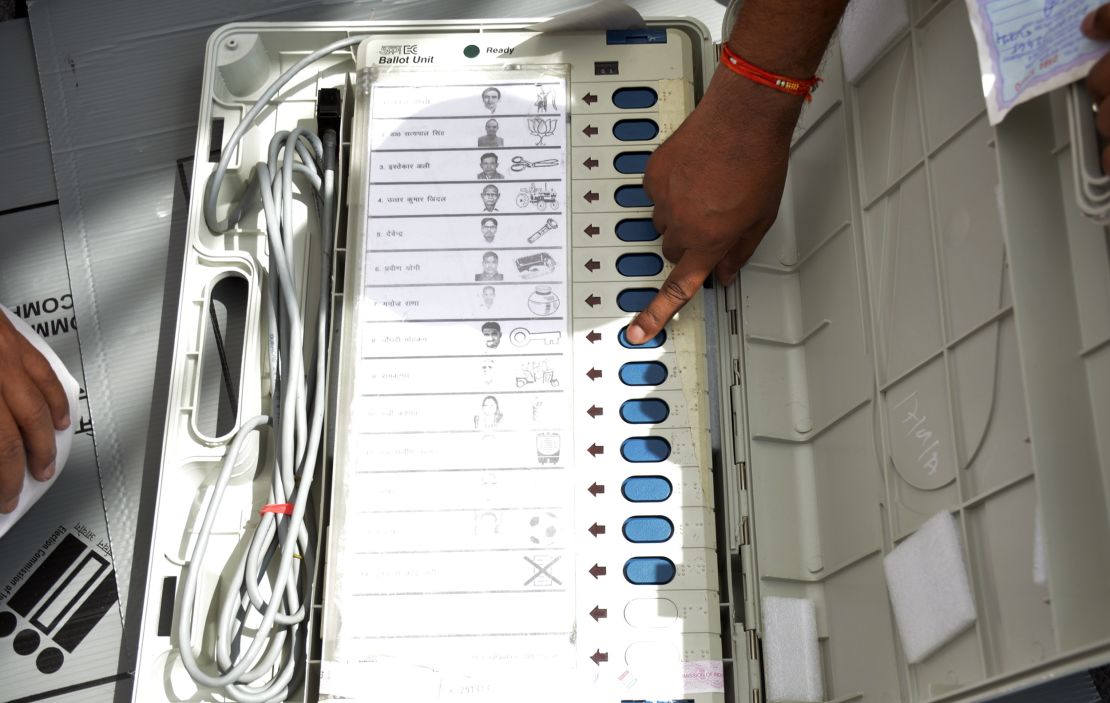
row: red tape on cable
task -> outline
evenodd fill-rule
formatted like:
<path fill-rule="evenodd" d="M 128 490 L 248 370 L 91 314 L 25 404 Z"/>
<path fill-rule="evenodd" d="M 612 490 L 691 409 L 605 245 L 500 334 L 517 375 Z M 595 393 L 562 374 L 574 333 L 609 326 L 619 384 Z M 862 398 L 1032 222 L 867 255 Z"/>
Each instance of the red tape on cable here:
<path fill-rule="evenodd" d="M 294 507 L 292 503 L 282 503 L 280 504 L 268 504 L 262 507 L 259 512 L 261 516 L 268 513 L 284 515 L 293 515 Z"/>

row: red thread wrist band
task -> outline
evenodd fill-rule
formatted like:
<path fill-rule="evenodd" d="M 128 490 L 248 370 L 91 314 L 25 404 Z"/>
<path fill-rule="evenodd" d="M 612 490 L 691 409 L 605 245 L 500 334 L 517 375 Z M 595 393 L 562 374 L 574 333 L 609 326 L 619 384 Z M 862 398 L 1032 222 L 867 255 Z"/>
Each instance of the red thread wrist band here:
<path fill-rule="evenodd" d="M 772 73 L 764 70 L 745 60 L 734 52 L 727 44 L 722 44 L 721 63 L 732 71 L 758 84 L 766 86 L 788 94 L 803 97 L 808 103 L 812 98 L 812 93 L 816 88 L 821 79 L 815 75 L 807 79 L 799 79 Z"/>
<path fill-rule="evenodd" d="M 279 504 L 268 504 L 263 506 L 259 511 L 260 515 L 264 515 L 268 513 L 283 515 L 292 515 L 294 511 L 294 507 L 292 503 L 283 503 Z"/>

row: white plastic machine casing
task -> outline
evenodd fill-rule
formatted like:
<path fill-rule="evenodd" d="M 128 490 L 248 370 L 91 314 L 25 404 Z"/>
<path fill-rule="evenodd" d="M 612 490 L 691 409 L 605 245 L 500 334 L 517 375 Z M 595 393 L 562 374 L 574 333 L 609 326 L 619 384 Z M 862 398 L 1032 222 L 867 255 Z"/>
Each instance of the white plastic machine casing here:
<path fill-rule="evenodd" d="M 963 2 L 912 2 L 912 25 L 853 86 L 843 82 L 835 46 L 822 69 L 824 81 L 795 135 L 790 173 L 778 221 L 735 287 L 706 294 L 714 431 L 713 472 L 723 644 L 730 701 L 760 699 L 760 596 L 802 597 L 815 602 L 825 700 L 905 701 L 979 700 L 1110 660 L 1110 524 L 1110 315 L 1110 262 L 1106 230 L 1084 219 L 1075 204 L 1067 114 L 1062 94 L 1049 95 L 1017 109 L 997 129 L 988 126 Z M 172 616 L 172 596 L 163 601 L 167 580 L 178 577 L 205 486 L 227 438 L 198 431 L 193 417 L 209 291 L 220 275 L 243 275 L 257 299 L 257 270 L 266 259 L 254 236 L 215 238 L 203 228 L 198 196 L 192 199 L 181 308 L 134 700 L 203 700 L 186 682 L 160 625 Z M 881 558 L 939 510 L 955 514 L 977 611 L 976 623 L 918 664 L 907 664 L 891 614 Z M 207 54 L 193 190 L 198 195 L 213 164 L 207 163 L 213 118 L 223 118 L 225 136 L 265 84 L 306 51 L 358 33 L 475 31 L 473 22 L 414 26 L 232 25 L 213 34 Z M 317 86 L 346 84 L 355 63 L 337 55 L 328 70 L 306 72 L 261 129 L 250 132 L 236 164 L 254 163 L 273 131 L 310 118 Z M 913 462 L 895 405 L 914 391 L 930 405 L 926 413 L 946 451 L 935 472 Z M 693 83 L 699 95 L 715 58 L 707 33 L 685 20 L 650 23 L 683 28 L 692 38 Z M 258 506 L 247 481 L 226 524 L 228 548 Z M 244 57 L 221 53 L 232 36 L 262 43 L 248 72 L 229 67 Z M 260 369 L 257 347 L 242 366 L 243 384 Z M 573 221 L 572 246 L 599 244 Z M 597 213 L 589 222 L 610 233 L 618 216 Z M 520 22 L 482 25 L 483 32 L 521 30 Z"/>
<path fill-rule="evenodd" d="M 542 656 L 551 668 L 535 675 L 552 677 L 559 682 L 532 694 L 536 700 L 563 700 L 579 672 L 594 680 L 579 694 L 579 700 L 607 700 L 613 697 L 658 699 L 683 696 L 681 672 L 667 693 L 650 683 L 652 669 L 721 660 L 721 628 L 711 486 L 704 315 L 700 299 L 688 307 L 670 327 L 666 342 L 651 349 L 625 349 L 616 340 L 633 315 L 621 309 L 617 297 L 625 290 L 658 286 L 666 274 L 658 240 L 632 245 L 617 240 L 611 223 L 604 233 L 584 242 L 561 230 L 543 236 L 549 247 L 572 238 L 577 244 L 560 266 L 569 281 L 568 296 L 560 307 L 570 316 L 570 338 L 560 342 L 575 371 L 561 376 L 573 396 L 571 419 L 561 426 L 560 480 L 545 494 L 555 515 L 570 514 L 557 534 L 568 536 L 570 550 L 554 552 L 562 563 L 556 568 L 567 582 L 567 601 L 555 594 L 501 593 L 501 604 L 486 617 L 476 604 L 488 597 L 474 579 L 450 577 L 460 571 L 479 570 L 480 556 L 495 557 L 492 549 L 465 534 L 470 509 L 480 514 L 484 499 L 479 472 L 465 495 L 457 495 L 451 506 L 458 518 L 441 518 L 456 527 L 449 535 L 421 537 L 420 515 L 368 497 L 351 486 L 435 485 L 420 475 L 440 462 L 486 468 L 478 445 L 482 435 L 431 434 L 417 445 L 452 446 L 450 458 L 404 459 L 405 472 L 395 473 L 402 458 L 379 459 L 390 480 L 378 479 L 370 468 L 355 478 L 363 455 L 375 445 L 360 445 L 354 428 L 372 423 L 417 427 L 396 419 L 409 411 L 449 420 L 457 411 L 434 412 L 428 406 L 461 402 L 458 396 L 420 396 L 415 400 L 355 382 L 364 367 L 359 355 L 368 355 L 363 313 L 371 298 L 392 304 L 415 297 L 427 309 L 428 298 L 402 287 L 363 293 L 359 286 L 376 282 L 374 274 L 386 261 L 421 261 L 423 274 L 441 281 L 431 271 L 447 271 L 433 250 L 414 260 L 411 253 L 363 264 L 363 249 L 376 249 L 374 254 L 390 257 L 393 245 L 383 231 L 392 222 L 404 223 L 404 249 L 438 236 L 438 227 L 421 227 L 412 220 L 376 219 L 366 225 L 365 212 L 372 218 L 381 211 L 394 212 L 388 196 L 402 193 L 420 197 L 427 191 L 418 186 L 394 187 L 382 169 L 406 163 L 411 153 L 383 150 L 366 168 L 367 135 L 373 133 L 388 148 L 401 143 L 401 132 L 379 134 L 381 120 L 370 130 L 366 122 L 365 98 L 356 104 L 349 197 L 347 304 L 339 347 L 339 393 L 329 549 L 333 557 L 327 566 L 323 662 L 328 691 L 360 691 L 363 679 L 384 680 L 401 670 L 406 690 L 422 691 L 441 678 L 440 690 L 467 690 L 472 697 L 457 700 L 504 700 L 483 686 L 507 686 L 496 693 L 518 699 L 523 685 L 502 682 Z M 569 89 L 565 99 L 570 113 L 566 166 L 573 175 L 554 210 L 543 207 L 537 217 L 540 223 L 547 212 L 568 219 L 570 233 L 598 227 L 597 214 L 649 223 L 650 208 L 620 206 L 613 194 L 620 188 L 639 187 L 641 175 L 614 169 L 614 155 L 652 150 L 681 123 L 693 97 L 690 39 L 682 29 L 660 32 L 653 45 L 622 41 L 603 32 L 505 34 L 495 39 L 471 35 L 404 35 L 370 40 L 360 48 L 358 86 L 365 77 L 371 94 L 378 79 L 390 91 L 390 74 L 403 90 L 409 82 L 434 81 L 437 76 L 409 63 L 399 70 L 389 63 L 398 44 L 447 72 L 470 44 L 501 49 L 493 59 L 483 50 L 442 84 L 486 81 L 480 67 L 514 84 L 513 74 L 566 75 Z M 659 397 L 660 390 L 627 386 L 616 380 L 623 362 L 662 360 L 672 377 L 669 414 L 662 422 L 628 425 L 617 413 L 624 400 Z M 411 563 L 395 554 L 354 556 L 360 549 L 429 550 L 422 570 L 429 572 L 426 582 L 405 582 L 404 587 L 378 585 L 364 579 L 365 570 L 379 573 L 381 563 Z M 621 482 L 638 474 L 668 474 L 679 487 L 667 501 L 637 505 L 621 497 Z M 649 586 L 628 583 L 621 569 L 631 558 L 670 558 L 678 574 L 668 584 Z M 661 544 L 632 544 L 621 535 L 621 524 L 643 514 L 665 516 L 674 526 L 673 536 Z M 483 354 L 493 354 L 478 344 L 472 362 L 444 359 L 435 367 L 446 394 L 467 383 L 480 382 L 474 372 Z M 670 451 L 665 461 L 634 464 L 622 457 L 622 442 L 644 435 L 667 440 Z M 529 233 L 514 226 L 514 213 L 521 214 L 521 204 L 501 204 L 501 228 L 493 248 L 504 247 L 502 260 Z M 621 275 L 616 264 L 617 256 L 653 251 L 660 269 L 641 276 Z M 651 89 L 658 101 L 642 108 L 619 108 L 612 97 L 618 89 Z M 482 242 L 466 235 L 477 232 L 479 214 L 442 241 L 442 247 L 480 247 L 471 256 L 481 256 Z M 620 141 L 613 125 L 650 120 L 658 132 L 635 141 Z M 530 192 L 528 178 L 506 170 L 506 180 L 499 180 L 503 199 Z M 448 185 L 449 212 L 478 201 L 460 194 L 476 193 L 480 186 Z M 380 391 L 390 400 L 371 402 L 390 411 L 389 419 L 360 416 L 359 402 Z M 429 341 L 444 328 L 420 322 L 388 327 L 399 335 L 428 335 Z M 536 650 L 514 660 L 519 647 L 510 631 L 514 627 L 544 634 L 531 637 L 528 649 Z M 468 309 L 469 292 L 461 282 L 450 288 L 455 307 Z M 457 617 L 420 617 L 423 607 L 458 611 Z M 721 700 L 723 691 L 689 691 L 699 701 Z M 418 647 L 397 645 L 391 636 L 426 637 Z M 502 134 L 521 125 L 524 117 L 500 117 Z M 700 502 L 678 482 L 684 473 L 699 489 Z M 413 612 L 408 627 L 397 627 L 392 612 Z M 563 617 L 556 617 L 550 599 L 573 606 Z M 381 519 L 363 508 L 368 501 L 394 517 Z M 460 342 L 440 351 L 465 356 L 469 347 Z M 423 118 L 389 128 L 424 130 Z M 513 143 L 507 135 L 500 157 L 507 167 Z M 375 642 L 366 627 L 382 624 L 383 640 Z M 604 373 L 599 383 L 585 374 L 593 364 Z M 436 566 L 447 557 L 460 564 L 459 571 Z M 465 323 L 454 322 L 444 334 L 463 334 Z M 512 621 L 498 617 L 498 609 L 522 614 Z M 485 647 L 473 643 L 492 631 L 497 635 Z M 605 495 L 587 491 L 592 483 L 606 484 Z M 420 154 L 439 163 L 444 153 L 435 150 Z M 468 137 L 465 143 L 475 160 L 481 152 Z M 598 578 L 590 573 L 592 565 L 604 566 L 607 573 Z M 610 613 L 602 619 L 589 614 L 596 605 Z M 532 547 L 538 558 L 547 558 L 548 547 Z M 426 635 L 465 630 L 465 637 Z M 442 317 L 425 308 L 413 317 Z M 368 517 L 374 532 L 341 525 L 366 525 Z M 422 218 L 437 211 L 438 204 L 425 206 Z M 386 354 L 417 353 L 408 349 L 379 351 Z M 394 688 L 377 689 L 382 695 L 400 695 Z M 609 411 L 593 417 L 586 410 L 605 408 Z M 407 536 L 403 540 L 390 539 L 393 529 Z M 433 99 L 428 111 L 459 108 L 439 107 Z M 460 127 L 444 126 L 448 138 Z M 475 622 L 463 614 L 480 610 Z M 537 483 L 550 472 L 536 470 Z M 500 300 L 515 289 L 502 288 Z M 370 362 L 375 368 L 386 368 L 385 362 Z M 362 202 L 369 181 L 372 194 Z M 495 544 L 508 550 L 509 539 Z M 658 656 L 658 666 L 644 663 Z M 385 314 L 375 307 L 374 320 Z M 501 588 L 520 585 L 500 581 Z"/>

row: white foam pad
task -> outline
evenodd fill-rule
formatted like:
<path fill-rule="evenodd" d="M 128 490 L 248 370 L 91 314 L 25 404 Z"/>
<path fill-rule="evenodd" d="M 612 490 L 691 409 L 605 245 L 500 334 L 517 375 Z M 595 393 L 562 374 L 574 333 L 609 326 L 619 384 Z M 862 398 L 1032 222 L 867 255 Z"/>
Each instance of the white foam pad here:
<path fill-rule="evenodd" d="M 78 401 L 79 385 L 55 353 L 40 335 L 25 322 L 5 307 L 0 304 L 0 313 L 5 314 L 12 323 L 15 329 L 28 339 L 50 364 L 66 392 L 69 404 L 70 425 L 67 429 L 55 432 L 56 457 L 54 475 L 48 481 L 38 481 L 26 470 L 18 505 L 12 513 L 0 514 L 0 538 L 4 535 L 30 508 L 60 476 L 63 467 L 68 458 L 74 433 L 79 417 Z"/>
<path fill-rule="evenodd" d="M 961 547 L 956 520 L 948 512 L 941 512 L 931 518 L 884 558 L 884 569 L 896 623 L 906 657 L 911 664 L 922 661 L 973 623 L 977 616 Z"/>
<path fill-rule="evenodd" d="M 909 14 L 905 0 L 855 0 L 848 5 L 840 30 L 840 40 L 841 53 L 846 81 L 856 83 L 863 73 L 896 38 L 900 36 L 909 25 Z"/>
<path fill-rule="evenodd" d="M 773 597 L 762 597 L 764 681 L 767 701 L 791 701 L 820 703 L 824 698 L 814 603 L 808 599 Z"/>

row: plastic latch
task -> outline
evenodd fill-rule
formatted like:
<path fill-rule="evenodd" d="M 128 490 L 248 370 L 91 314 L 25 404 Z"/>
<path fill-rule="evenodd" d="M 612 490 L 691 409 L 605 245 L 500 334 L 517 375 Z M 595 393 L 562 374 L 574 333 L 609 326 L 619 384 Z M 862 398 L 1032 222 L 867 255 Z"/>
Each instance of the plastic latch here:
<path fill-rule="evenodd" d="M 621 44 L 654 44 L 667 43 L 667 33 L 665 29 L 661 28 L 646 28 L 642 29 L 612 30 L 607 30 L 606 35 L 606 41 L 608 45 Z"/>
<path fill-rule="evenodd" d="M 319 90 L 317 94 L 316 115 L 318 133 L 322 135 L 330 129 L 339 134 L 342 108 L 341 101 L 341 91 L 337 88 L 324 88 Z"/>

